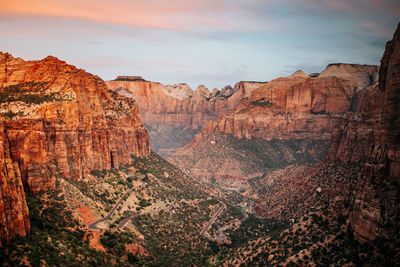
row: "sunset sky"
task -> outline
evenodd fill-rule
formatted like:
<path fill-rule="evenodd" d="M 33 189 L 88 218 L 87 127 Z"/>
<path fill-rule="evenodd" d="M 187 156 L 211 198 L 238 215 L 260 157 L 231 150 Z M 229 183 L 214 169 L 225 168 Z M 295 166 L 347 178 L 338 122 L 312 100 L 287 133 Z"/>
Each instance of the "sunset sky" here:
<path fill-rule="evenodd" d="M 266 81 L 301 69 L 308 73 L 321 71 L 328 63 L 339 62 L 369 64 L 379 64 L 386 41 L 390 39 L 400 18 L 400 0 L 283 0 L 279 1 L 265 0 L 141 0 L 78 0 L 0 0 L 0 50 L 25 59 L 38 59 L 52 55 L 108 80 L 118 75 L 142 75 L 145 79 L 170 84 L 185 82 L 194 87 L 202 83 L 209 88 L 220 87 L 242 80 Z"/>

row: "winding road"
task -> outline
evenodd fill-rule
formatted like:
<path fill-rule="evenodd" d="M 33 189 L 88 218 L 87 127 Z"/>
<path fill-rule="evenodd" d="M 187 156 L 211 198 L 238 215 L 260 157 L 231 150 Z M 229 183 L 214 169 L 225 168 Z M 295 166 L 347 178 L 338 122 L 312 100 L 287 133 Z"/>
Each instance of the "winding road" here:
<path fill-rule="evenodd" d="M 240 220 L 230 224 L 220 227 L 217 231 L 218 234 L 217 237 L 213 238 L 211 238 L 211 240 L 216 241 L 223 241 L 227 240 L 227 236 L 222 232 L 230 228 L 235 225 L 238 226 L 242 224 L 248 218 L 248 214 L 244 212 L 243 213 L 243 218 Z"/>
<path fill-rule="evenodd" d="M 109 220 L 110 218 L 115 212 L 118 207 L 122 202 L 125 196 L 126 196 L 132 193 L 133 189 L 129 189 L 118 201 L 107 215 L 103 218 L 90 224 L 88 227 L 89 230 L 106 230 L 106 228 L 103 228 L 97 227 L 97 224 Z M 120 229 L 126 226 L 126 225 L 130 220 L 133 216 L 124 219 L 115 227 L 111 229 Z M 148 184 L 141 179 L 140 178 L 141 184 L 138 188 L 143 187 L 147 185 Z"/>
<path fill-rule="evenodd" d="M 248 219 L 248 214 L 245 212 L 243 212 L 243 218 L 240 220 L 230 224 L 220 227 L 217 231 L 218 235 L 214 238 L 208 237 L 207 238 L 212 241 L 223 241 L 227 240 L 226 234 L 225 236 L 222 232 L 236 224 L 238 226 L 240 225 L 245 221 Z M 225 203 L 221 203 L 221 205 L 219 209 L 210 220 L 200 233 L 202 236 L 206 237 L 206 234 L 208 230 L 215 221 L 216 219 L 222 212 L 226 207 Z M 253 211 L 253 202 L 251 202 L 249 209 L 249 210 L 252 214 Z"/>
<path fill-rule="evenodd" d="M 88 226 L 88 229 L 91 230 L 104 230 L 104 228 L 100 228 L 96 226 L 99 223 L 109 220 L 111 216 L 115 213 L 116 210 L 123 200 L 125 196 L 126 196 L 131 193 L 132 193 L 132 189 L 129 189 L 118 201 L 107 215 L 103 218 L 99 220 L 94 222 Z"/>
<path fill-rule="evenodd" d="M 200 233 L 200 235 L 205 236 L 208 230 L 217 218 L 223 211 L 225 208 L 226 210 L 226 205 L 225 203 L 221 203 L 220 207 L 216 213 L 214 215 L 209 221 L 207 224 Z"/>

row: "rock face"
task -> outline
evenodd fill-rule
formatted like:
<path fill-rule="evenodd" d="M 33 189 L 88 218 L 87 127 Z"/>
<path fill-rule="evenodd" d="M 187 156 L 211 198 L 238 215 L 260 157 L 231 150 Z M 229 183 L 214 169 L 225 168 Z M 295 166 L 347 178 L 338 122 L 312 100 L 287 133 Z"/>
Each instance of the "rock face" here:
<path fill-rule="evenodd" d="M 10 148 L 9 143 L 4 131 L 5 129 L 3 121 L 0 121 L 0 163 L 1 165 L 0 180 L 0 245 L 6 242 L 15 235 L 24 236 L 30 231 L 30 225 L 28 209 L 25 198 L 25 194 L 22 181 L 21 175 L 20 175 L 18 163 L 11 159 Z"/>
<path fill-rule="evenodd" d="M 108 87 L 118 93 L 135 99 L 139 106 L 141 115 L 145 124 L 149 126 L 150 133 L 150 139 L 153 150 L 160 153 L 164 151 L 168 154 L 183 146 L 192 140 L 196 132 L 199 131 L 206 122 L 216 120 L 222 116 L 233 111 L 242 99 L 248 97 L 253 90 L 264 84 L 256 82 L 239 82 L 234 87 L 228 86 L 219 91 L 216 89 L 211 93 L 207 88 L 201 85 L 193 92 L 187 84 L 179 84 L 171 86 L 165 86 L 161 84 L 138 79 L 123 79 L 117 78 L 116 80 L 107 82 Z M 183 131 L 186 138 L 175 140 L 174 137 Z M 170 135 L 169 140 L 164 140 L 164 135 Z"/>
<path fill-rule="evenodd" d="M 150 149 L 146 128 L 142 124 L 137 105 L 133 100 L 117 94 L 108 90 L 106 84 L 99 77 L 89 74 L 53 57 L 48 57 L 39 61 L 26 61 L 1 52 L 0 57 L 0 94 L 1 102 L 0 110 L 5 120 L 5 132 L 10 144 L 12 159 L 19 164 L 23 181 L 32 193 L 36 193 L 54 185 L 54 175 L 61 175 L 69 179 L 82 180 L 94 169 L 109 169 L 130 161 L 130 154 L 141 156 L 149 155 Z"/>
<path fill-rule="evenodd" d="M 246 169 L 243 165 L 249 166 L 253 163 L 230 152 L 234 146 L 229 145 L 221 146 L 216 154 L 211 153 L 211 149 L 199 149 L 207 146 L 210 141 L 209 136 L 219 133 L 229 136 L 231 140 L 222 142 L 227 144 L 242 143 L 241 139 L 249 140 L 249 144 L 259 139 L 272 142 L 268 145 L 264 143 L 265 150 L 277 155 L 282 155 L 281 160 L 264 162 L 261 166 L 274 162 L 276 166 L 282 167 L 286 164 L 292 164 L 303 158 L 311 160 L 317 160 L 324 155 L 332 134 L 332 130 L 335 124 L 344 117 L 346 113 L 357 110 L 365 97 L 365 92 L 373 89 L 376 85 L 378 66 L 340 64 L 329 65 L 319 76 L 310 77 L 300 70 L 290 76 L 276 79 L 253 90 L 251 94 L 239 104 L 235 111 L 228 115 L 222 117 L 217 121 L 207 123 L 191 143 L 179 150 L 170 157 L 171 161 L 198 174 L 217 177 L 236 176 L 246 179 L 260 174 L 258 170 L 251 174 L 241 171 L 233 171 L 237 168 Z M 221 164 L 228 161 L 235 167 L 223 168 Z M 259 158 L 270 159 L 259 150 Z M 211 166 L 205 162 L 215 162 Z M 263 148 L 254 148 L 254 152 Z M 274 144 L 279 141 L 279 146 Z M 224 155 L 222 160 L 217 160 Z"/>
<path fill-rule="evenodd" d="M 254 137 L 270 140 L 276 139 L 285 140 L 309 138 L 319 140 L 330 140 L 332 129 L 337 119 L 347 112 L 355 110 L 361 93 L 375 84 L 378 70 L 376 66 L 351 65 L 346 64 L 329 65 L 318 77 L 313 78 L 308 76 L 300 70 L 288 77 L 276 79 L 253 91 L 246 101 L 243 101 L 233 113 L 224 117 L 218 121 L 205 127 L 206 133 L 216 129 L 221 132 L 231 134 L 238 138 L 245 138 L 250 139 Z"/>
<path fill-rule="evenodd" d="M 379 74 L 379 86 L 367 91 L 360 104 L 360 109 L 358 113 L 342 119 L 335 130 L 327 156 L 330 161 L 339 160 L 346 162 L 360 162 L 365 165 L 360 175 L 361 182 L 358 187 L 355 204 L 351 216 L 351 222 L 357 239 L 361 241 L 370 241 L 380 236 L 390 238 L 399 234 L 392 229 L 398 229 L 392 226 L 398 224 L 399 219 L 400 181 L 400 58 L 400 25 L 399 25 L 392 41 L 387 43 L 385 52 L 381 61 L 381 66 Z"/>

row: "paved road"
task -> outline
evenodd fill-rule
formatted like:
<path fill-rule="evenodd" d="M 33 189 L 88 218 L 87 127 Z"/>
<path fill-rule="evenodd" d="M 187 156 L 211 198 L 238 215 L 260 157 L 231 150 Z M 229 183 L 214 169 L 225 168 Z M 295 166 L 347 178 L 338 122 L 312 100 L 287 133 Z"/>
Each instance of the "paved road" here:
<path fill-rule="evenodd" d="M 205 235 L 218 216 L 221 214 L 226 207 L 226 205 L 225 203 L 221 203 L 220 207 L 216 213 L 214 215 L 209 221 L 207 224 L 200 233 L 200 235 L 205 236 Z"/>
<path fill-rule="evenodd" d="M 115 213 L 116 210 L 123 200 L 125 196 L 131 193 L 132 193 L 132 189 L 129 189 L 118 201 L 107 215 L 103 218 L 99 220 L 94 222 L 88 226 L 88 229 L 91 230 L 105 230 L 102 228 L 95 226 L 99 223 L 109 220 L 111 216 Z"/>
<path fill-rule="evenodd" d="M 230 228 L 234 225 L 238 226 L 242 224 L 248 218 L 248 214 L 244 212 L 243 213 L 243 218 L 240 220 L 230 224 L 220 227 L 217 231 L 218 234 L 217 237 L 213 238 L 211 238 L 211 240 L 216 241 L 223 241 L 227 240 L 227 236 L 222 232 L 224 231 L 229 228 Z"/>
<path fill-rule="evenodd" d="M 135 215 L 132 216 L 124 219 L 114 228 L 112 229 L 121 229 L 125 227 Z"/>
<path fill-rule="evenodd" d="M 126 195 L 131 194 L 133 189 L 129 189 L 118 201 L 107 215 L 103 218 L 90 224 L 88 227 L 89 230 L 105 230 L 105 228 L 101 228 L 97 227 L 97 224 L 105 221 L 109 220 L 111 216 L 115 213 L 116 210 L 123 200 L 123 199 Z M 113 229 L 120 229 L 126 226 L 126 225 L 130 220 L 133 216 L 132 217 L 126 218 L 119 223 L 116 227 L 112 228 Z M 144 187 L 148 184 L 141 179 L 141 184 L 139 187 L 139 188 Z"/>
<path fill-rule="evenodd" d="M 245 212 L 243 212 L 243 217 L 242 219 L 230 224 L 220 227 L 217 231 L 217 237 L 213 238 L 209 238 L 210 240 L 215 241 L 223 241 L 227 240 L 226 234 L 225 236 L 222 232 L 234 225 L 238 226 L 248 219 L 248 214 Z M 217 212 L 209 222 L 206 226 L 201 233 L 201 235 L 205 236 L 205 234 L 211 225 L 215 220 L 217 216 L 219 216 L 222 211 L 221 208 Z M 249 212 L 253 212 L 253 203 L 252 201 L 249 208 Z"/>

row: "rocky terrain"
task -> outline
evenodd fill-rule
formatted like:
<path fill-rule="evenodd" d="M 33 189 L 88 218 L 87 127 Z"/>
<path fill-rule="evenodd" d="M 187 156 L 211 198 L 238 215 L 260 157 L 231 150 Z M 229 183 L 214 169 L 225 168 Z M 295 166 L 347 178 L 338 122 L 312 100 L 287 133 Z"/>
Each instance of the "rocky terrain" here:
<path fill-rule="evenodd" d="M 162 155 L 169 155 L 192 140 L 194 136 L 202 127 L 207 122 L 217 120 L 222 116 L 228 114 L 233 111 L 241 100 L 249 96 L 252 91 L 265 83 L 254 82 L 239 82 L 233 87 L 227 86 L 220 90 L 215 89 L 211 92 L 205 87 L 201 85 L 194 91 L 186 84 L 177 84 L 172 86 L 144 80 L 142 77 L 132 76 L 119 76 L 115 80 L 107 82 L 108 87 L 116 92 L 125 96 L 133 98 L 138 104 L 143 121 L 148 127 L 152 149 Z"/>
<path fill-rule="evenodd" d="M 146 129 L 142 124 L 137 105 L 133 100 L 111 92 L 100 78 L 78 69 L 54 57 L 50 57 L 37 61 L 25 61 L 5 53 L 0 53 L 0 111 L 4 120 L 1 124 L 2 147 L 4 151 L 2 161 L 3 181 L 1 193 L 2 197 L 2 240 L 15 234 L 25 235 L 25 230 L 30 231 L 24 194 L 24 188 L 35 194 L 55 187 L 55 177 L 60 176 L 77 181 L 87 180 L 91 170 L 99 169 L 110 169 L 131 161 L 130 155 L 143 156 L 149 155 L 150 147 Z"/>
<path fill-rule="evenodd" d="M 320 74 L 307 75 L 299 71 L 288 77 L 277 79 L 265 84 L 258 84 L 246 94 L 246 84 L 239 85 L 211 93 L 201 86 L 194 93 L 186 85 L 166 86 L 149 82 L 138 76 L 118 76 L 112 90 L 99 78 L 51 57 L 36 61 L 27 61 L 0 53 L 0 90 L 0 161 L 2 171 L 0 175 L 0 263 L 5 266 L 76 266 L 189 266 L 326 266 L 394 266 L 400 262 L 399 214 L 400 168 L 400 23 L 392 41 L 387 44 L 377 78 L 378 67 L 352 64 L 331 64 Z M 192 172 L 184 172 L 151 151 L 146 129 L 142 123 L 135 98 L 140 99 L 154 117 L 169 123 L 152 125 L 154 132 L 163 130 L 173 134 L 202 129 L 193 141 L 169 158 Z M 200 107 L 214 108 L 223 107 L 214 122 L 205 124 L 207 112 L 196 121 L 187 118 L 201 113 Z M 165 114 L 167 100 L 175 101 L 175 108 Z"/>
<path fill-rule="evenodd" d="M 199 239 L 200 232 L 218 207 L 221 200 L 237 203 L 244 200 L 238 194 L 218 191 L 198 182 L 150 151 L 150 146 L 146 129 L 142 123 L 136 103 L 133 99 L 109 90 L 101 79 L 67 64 L 51 56 L 39 61 L 26 61 L 2 53 L 0 62 L 4 67 L 0 73 L 0 103 L 2 116 L 0 142 L 2 168 L 0 194 L 1 245 L 0 254 L 1 264 L 7 266 L 32 265 L 65 265 L 102 266 L 135 264 L 157 266 L 161 264 L 172 265 L 204 264 L 214 252 L 206 239 Z M 91 228 L 89 226 L 105 217 L 116 203 L 121 203 L 107 221 L 102 221 Z M 231 208 L 225 217 L 232 220 Z M 119 79 L 133 79 L 125 77 Z"/>
<path fill-rule="evenodd" d="M 360 182 L 356 190 L 356 200 L 350 218 L 357 239 L 364 241 L 369 241 L 379 237 L 392 238 L 397 235 L 398 223 L 400 176 L 400 118 L 399 114 L 400 108 L 400 25 L 391 42 L 387 43 L 385 51 L 381 61 L 381 66 L 379 74 L 379 86 L 370 91 L 362 103 L 360 112 L 343 120 L 335 129 L 327 157 L 330 161 L 337 160 L 345 162 L 363 162 L 363 169 L 360 175 Z"/>
<path fill-rule="evenodd" d="M 26 202 L 24 190 L 18 164 L 12 160 L 10 152 L 10 144 L 4 132 L 4 122 L 0 120 L 0 161 L 1 165 L 0 180 L 0 239 L 0 244 L 7 242 L 11 238 L 15 236 L 15 235 L 24 236 L 30 231 L 30 225 L 28 208 Z"/>
<path fill-rule="evenodd" d="M 232 114 L 223 116 L 217 121 L 207 123 L 197 135 L 193 141 L 169 157 L 170 161 L 201 176 L 208 177 L 213 176 L 217 177 L 234 176 L 246 179 L 260 175 L 258 167 L 251 173 L 245 172 L 244 168 L 249 169 L 251 163 L 245 156 L 240 158 L 231 153 L 233 143 L 248 143 L 249 147 L 258 147 L 253 152 L 256 158 L 265 160 L 265 165 L 278 165 L 269 159 L 275 155 L 285 154 L 279 157 L 279 166 L 293 164 L 300 158 L 312 160 L 318 160 L 324 155 L 333 131 L 334 125 L 350 112 L 354 112 L 358 110 L 365 94 L 377 86 L 378 66 L 347 64 L 330 64 L 321 74 L 310 77 L 300 70 L 288 77 L 278 78 L 253 90 L 247 99 L 243 99 Z M 225 140 L 219 139 L 219 145 L 213 140 L 209 140 L 211 135 L 225 136 Z M 206 148 L 211 141 L 213 146 L 218 146 L 218 153 L 213 153 Z M 265 141 L 263 145 L 250 145 L 260 139 Z M 263 156 L 262 150 L 268 151 L 269 157 Z M 224 168 L 225 162 L 229 162 L 229 168 Z M 277 142 L 281 142 L 281 146 L 273 146 Z M 264 172 L 270 169 L 265 167 Z"/>
<path fill-rule="evenodd" d="M 250 186 L 243 193 L 256 198 L 255 213 L 263 217 L 289 220 L 293 222 L 288 228 L 278 234 L 270 232 L 267 237 L 256 239 L 239 248 L 232 250 L 225 259 L 226 264 L 283 264 L 342 264 L 359 265 L 372 264 L 381 266 L 392 265 L 400 261 L 399 214 L 399 144 L 400 52 L 400 23 L 392 41 L 388 42 L 381 63 L 379 75 L 379 85 L 364 91 L 358 101 L 356 110 L 337 121 L 326 157 L 315 165 L 293 165 L 250 180 Z M 231 256 L 240 254 L 238 258 Z"/>

